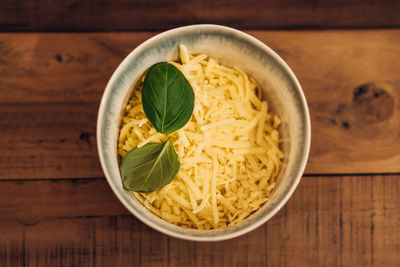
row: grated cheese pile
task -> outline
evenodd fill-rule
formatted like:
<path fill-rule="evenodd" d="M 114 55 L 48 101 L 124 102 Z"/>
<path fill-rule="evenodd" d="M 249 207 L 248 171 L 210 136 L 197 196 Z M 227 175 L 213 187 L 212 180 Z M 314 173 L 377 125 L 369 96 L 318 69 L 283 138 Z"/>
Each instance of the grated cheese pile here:
<path fill-rule="evenodd" d="M 170 136 L 181 163 L 181 167 L 177 175 L 171 183 L 157 191 L 149 193 L 133 193 L 150 211 L 169 222 L 184 227 L 202 229 L 212 229 L 237 224 L 257 210 L 267 201 L 275 185 L 275 179 L 282 164 L 283 155 L 279 148 L 279 133 L 277 129 L 280 124 L 280 118 L 268 112 L 268 105 L 266 101 L 261 101 L 261 91 L 254 80 L 237 68 L 231 68 L 221 65 L 214 59 L 204 54 L 190 55 L 184 45 L 179 46 L 181 63 L 172 62 L 186 77 L 191 84 L 195 94 L 195 105 L 191 120 L 177 132 L 167 135 L 156 132 L 145 116 L 141 102 L 141 90 L 143 78 L 136 87 L 126 107 L 126 112 L 122 119 L 122 126 L 119 137 L 118 152 L 121 157 L 136 146 L 140 147 L 150 142 L 163 142 Z"/>

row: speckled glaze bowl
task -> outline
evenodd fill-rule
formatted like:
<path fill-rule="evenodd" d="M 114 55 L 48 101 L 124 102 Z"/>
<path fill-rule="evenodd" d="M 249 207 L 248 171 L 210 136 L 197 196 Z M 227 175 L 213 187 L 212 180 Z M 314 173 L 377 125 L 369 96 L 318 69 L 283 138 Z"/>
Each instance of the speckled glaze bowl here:
<path fill-rule="evenodd" d="M 97 126 L 97 142 L 100 161 L 106 178 L 110 186 L 123 205 L 134 215 L 145 224 L 165 234 L 182 239 L 201 241 L 215 241 L 233 238 L 244 234 L 260 226 L 276 214 L 289 199 L 301 179 L 309 153 L 310 141 L 310 119 L 306 101 L 300 85 L 290 68 L 276 53 L 263 43 L 251 36 L 235 29 L 217 25 L 193 25 L 170 30 L 154 36 L 137 47 L 124 59 L 112 76 L 107 85 L 99 107 Z M 155 63 L 178 58 L 178 44 L 184 44 L 192 54 L 205 53 L 220 60 L 222 64 L 239 67 L 257 80 L 263 90 L 263 96 L 268 102 L 269 108 L 281 118 L 282 122 L 280 129 L 281 136 L 283 140 L 281 147 L 285 156 L 283 166 L 277 178 L 277 185 L 269 201 L 259 210 L 237 225 L 221 229 L 209 230 L 186 229 L 169 223 L 155 215 L 146 208 L 127 191 L 123 189 L 119 169 L 117 154 L 117 140 L 121 115 L 131 93 L 132 87 L 146 70 Z"/>

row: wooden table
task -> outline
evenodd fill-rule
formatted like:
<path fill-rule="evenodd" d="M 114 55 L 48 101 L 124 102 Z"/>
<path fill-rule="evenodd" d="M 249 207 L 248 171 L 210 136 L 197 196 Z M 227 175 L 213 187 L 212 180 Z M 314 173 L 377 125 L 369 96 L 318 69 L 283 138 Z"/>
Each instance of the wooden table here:
<path fill-rule="evenodd" d="M 400 28 L 400 3 L 396 1 L 373 1 L 353 0 L 336 2 L 296 0 L 289 3 L 277 0 L 263 1 L 215 1 L 208 3 L 200 1 L 145 1 L 82 1 L 68 0 L 57 3 L 42 0 L 10 1 L 0 2 L 0 139 L 0 266 L 400 266 Z M 312 147 L 305 174 L 297 190 L 284 208 L 267 223 L 246 235 L 229 241 L 210 243 L 189 242 L 168 237 L 149 228 L 130 215 L 113 194 L 103 176 L 96 152 L 95 128 L 98 105 L 105 86 L 113 71 L 127 54 L 142 42 L 162 30 L 182 25 L 205 22 L 222 24 L 242 29 L 264 42 L 282 56 L 292 68 L 303 87 L 310 108 L 312 124 Z"/>

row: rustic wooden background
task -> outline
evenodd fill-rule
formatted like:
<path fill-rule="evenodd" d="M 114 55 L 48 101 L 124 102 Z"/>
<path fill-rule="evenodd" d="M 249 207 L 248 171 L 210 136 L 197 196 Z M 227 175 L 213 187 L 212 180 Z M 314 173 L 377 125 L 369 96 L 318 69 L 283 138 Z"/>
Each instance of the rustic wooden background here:
<path fill-rule="evenodd" d="M 344 0 L 334 1 L 312 0 L 281 0 L 162 1 L 28 0 L 1 0 L 0 8 L 0 266 L 400 266 L 400 1 Z M 281 55 L 293 69 L 304 89 L 310 108 L 312 124 L 312 146 L 306 172 L 296 192 L 283 209 L 265 225 L 244 236 L 228 241 L 212 243 L 197 243 L 170 238 L 145 226 L 123 208 L 106 183 L 97 158 L 95 128 L 98 105 L 105 86 L 113 71 L 127 54 L 143 41 L 163 30 L 194 23 L 217 23 L 242 29 L 264 42 Z"/>

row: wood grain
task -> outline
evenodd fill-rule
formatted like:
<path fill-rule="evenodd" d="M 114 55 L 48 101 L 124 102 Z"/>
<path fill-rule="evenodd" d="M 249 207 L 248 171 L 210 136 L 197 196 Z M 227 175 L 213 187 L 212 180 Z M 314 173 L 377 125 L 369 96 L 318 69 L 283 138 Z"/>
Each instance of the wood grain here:
<path fill-rule="evenodd" d="M 63 34 L 0 34 L 0 74 L 2 78 L 0 82 L 0 103 L 47 103 L 51 102 L 64 103 L 69 102 L 80 103 L 94 102 L 99 103 L 102 93 L 113 72 L 126 55 L 142 42 L 154 35 L 150 33 L 116 34 L 77 34 L 65 33 Z"/>
<path fill-rule="evenodd" d="M 164 265 L 175 266 L 397 266 L 400 262 L 399 228 L 400 224 L 400 200 L 398 196 L 400 192 L 400 180 L 398 176 L 332 177 L 304 177 L 297 190 L 284 208 L 266 224 L 244 236 L 232 240 L 213 243 L 203 243 L 184 241 L 168 237 L 149 228 L 127 213 L 112 193 L 103 179 L 0 181 L 0 257 L 2 266 L 109 266 L 113 265 L 156 266 Z"/>
<path fill-rule="evenodd" d="M 95 146 L 95 127 L 98 104 L 108 79 L 123 57 L 154 33 L 103 33 L 99 34 L 0 34 L 0 128 L 0 178 L 69 178 L 102 177 Z M 400 173 L 400 107 L 400 79 L 398 73 L 400 62 L 400 30 L 371 30 L 367 31 L 299 31 L 294 32 L 254 31 L 248 32 L 267 44 L 281 55 L 293 69 L 302 85 L 308 101 L 312 119 L 312 140 L 311 151 L 306 173 L 311 174 L 356 173 Z"/>
<path fill-rule="evenodd" d="M 400 78 L 396 65 L 400 64 L 400 30 L 392 31 L 340 31 L 308 32 L 275 32 L 272 37 L 269 33 L 258 32 L 254 35 L 277 51 L 292 68 L 303 88 L 309 105 L 311 115 L 312 135 L 311 152 L 306 172 L 318 174 L 327 173 L 378 173 L 393 172 L 398 173 L 400 169 L 400 143 Z"/>
<path fill-rule="evenodd" d="M 42 178 L 55 177 L 59 178 L 78 177 L 102 177 L 102 172 L 97 155 L 95 135 L 96 120 L 98 103 L 67 103 L 33 104 L 29 103 L 24 105 L 14 104 L 6 104 L 0 105 L 0 126 L 2 130 L 0 134 L 1 153 L 0 160 L 0 176 L 5 179 L 16 178 Z"/>
<path fill-rule="evenodd" d="M 101 178 L 93 179 L 67 179 L 33 180 L 27 181 L 22 180 L 14 181 L 16 180 L 0 181 L 0 220 L 11 221 L 20 226 L 31 226 L 39 223 L 47 219 L 86 217 L 112 216 L 125 215 L 131 214 L 120 203 L 115 196 L 105 180 Z"/>
<path fill-rule="evenodd" d="M 239 0 L 206 1 L 190 0 L 184 2 L 177 0 L 164 1 L 160 0 L 154 1 L 137 0 L 133 1 L 121 0 L 96 1 L 92 0 L 79 1 L 73 0 L 60 1 L 30 0 L 8 0 L 0 2 L 0 30 L 7 31 L 97 31 L 134 30 L 138 31 L 149 30 L 161 30 L 183 25 L 199 23 L 216 23 L 245 29 L 290 28 L 319 28 L 357 27 L 361 28 L 370 27 L 400 27 L 400 20 L 398 14 L 400 10 L 400 5 L 398 1 L 392 0 L 377 1 L 367 0 L 328 1 L 318 0 L 309 1 L 303 0 L 281 1 L 277 0 L 270 0 L 266 1 L 254 0 L 243 1 Z"/>

